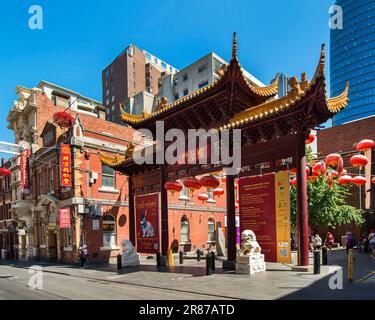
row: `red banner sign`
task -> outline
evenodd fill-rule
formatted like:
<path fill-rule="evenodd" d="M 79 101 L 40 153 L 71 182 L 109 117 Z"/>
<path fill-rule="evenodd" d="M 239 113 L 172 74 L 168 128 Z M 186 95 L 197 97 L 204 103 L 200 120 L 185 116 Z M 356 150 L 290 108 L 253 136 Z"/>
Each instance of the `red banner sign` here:
<path fill-rule="evenodd" d="M 276 237 L 276 217 L 275 194 L 275 178 L 273 173 L 268 175 L 241 178 L 239 181 L 239 200 L 240 222 L 240 228 L 241 232 L 247 229 L 253 230 L 260 245 L 264 254 L 267 262 L 277 262 Z"/>
<path fill-rule="evenodd" d="M 59 223 L 60 229 L 63 228 L 71 228 L 70 212 L 70 208 L 69 207 L 67 208 L 60 208 L 59 213 Z"/>
<path fill-rule="evenodd" d="M 158 193 L 136 196 L 135 199 L 136 224 L 137 238 L 137 251 L 143 253 L 158 253 L 160 250 L 159 241 L 159 195 Z"/>
<path fill-rule="evenodd" d="M 71 187 L 72 185 L 71 161 L 71 152 L 70 145 L 66 144 L 61 144 L 60 160 L 61 168 L 61 186 L 66 187 Z"/>
<path fill-rule="evenodd" d="M 20 165 L 21 185 L 21 190 L 23 194 L 28 195 L 31 193 L 30 180 L 30 164 L 29 159 L 30 155 L 30 151 L 27 147 L 21 151 L 20 156 Z"/>

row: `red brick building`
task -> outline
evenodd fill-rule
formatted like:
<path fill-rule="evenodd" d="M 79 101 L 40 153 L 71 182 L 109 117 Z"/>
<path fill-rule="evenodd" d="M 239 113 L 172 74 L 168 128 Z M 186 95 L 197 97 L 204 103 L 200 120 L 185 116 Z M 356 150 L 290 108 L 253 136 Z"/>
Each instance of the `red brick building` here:
<path fill-rule="evenodd" d="M 7 172 L 10 168 L 11 164 L 9 160 L 1 159 L 1 164 L 0 168 L 5 170 L 0 174 L 0 250 L 1 248 L 0 257 L 3 258 L 8 258 L 12 259 L 16 257 L 16 247 L 18 239 L 15 229 L 15 224 L 12 219 L 11 212 L 11 203 L 12 199 L 11 194 L 11 176 Z"/>
<path fill-rule="evenodd" d="M 12 190 L 15 195 L 11 211 L 17 222 L 19 259 L 38 259 L 71 263 L 77 261 L 77 248 L 87 244 L 92 262 L 108 261 L 120 252 L 121 241 L 129 238 L 129 230 L 127 177 L 119 174 L 102 164 L 99 157 L 99 150 L 109 155 L 125 154 L 128 143 L 132 142 L 134 129 L 104 120 L 99 113 L 91 115 L 74 110 L 66 110 L 76 118 L 71 129 L 62 129 L 52 121 L 54 112 L 65 110 L 64 106 L 59 106 L 44 90 L 23 88 L 20 94 L 21 98 L 15 105 L 8 118 L 11 127 L 15 132 L 15 141 L 28 141 L 32 147 L 33 153 L 31 159 L 31 187 L 32 193 L 28 195 L 22 194 L 19 179 L 19 159 L 13 159 L 12 174 L 14 181 Z M 197 191 L 195 195 L 188 197 L 185 189 L 180 193 L 170 197 L 169 210 L 170 247 L 175 251 L 182 250 L 187 251 L 205 248 L 214 243 L 218 229 L 224 228 L 225 214 L 225 196 L 202 203 L 197 198 L 197 194 L 206 190 Z M 71 149 L 72 186 L 68 188 L 61 186 L 61 144 L 69 144 Z M 60 209 L 70 209 L 70 228 L 60 228 Z M 33 123 L 28 122 L 23 128 L 20 124 L 25 124 L 26 119 L 33 119 Z"/>
<path fill-rule="evenodd" d="M 349 160 L 351 156 L 357 152 L 355 148 L 356 143 L 363 139 L 370 139 L 375 140 L 375 116 L 363 119 L 347 123 L 339 126 L 335 126 L 319 131 L 317 135 L 317 145 L 318 157 L 324 157 L 331 153 L 339 153 L 343 155 L 345 168 L 349 174 L 355 175 L 360 174 L 365 175 L 367 179 L 367 185 L 360 187 L 352 186 L 351 191 L 351 195 L 348 200 L 349 204 L 365 211 L 364 215 L 366 222 L 362 228 L 352 225 L 343 225 L 332 231 L 337 240 L 348 231 L 353 231 L 358 239 L 361 232 L 368 233 L 368 229 L 375 226 L 375 217 L 374 213 L 375 205 L 375 189 L 370 183 L 370 177 L 375 175 L 375 150 L 370 151 L 366 151 L 365 155 L 370 159 L 369 164 L 360 172 L 355 168 L 350 165 Z M 326 231 L 326 227 L 321 229 Z"/>

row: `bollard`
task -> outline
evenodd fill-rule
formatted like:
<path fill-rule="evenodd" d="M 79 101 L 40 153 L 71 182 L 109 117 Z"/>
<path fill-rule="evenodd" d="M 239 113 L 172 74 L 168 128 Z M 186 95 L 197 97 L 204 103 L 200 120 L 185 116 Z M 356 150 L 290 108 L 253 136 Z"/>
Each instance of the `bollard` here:
<path fill-rule="evenodd" d="M 183 264 L 184 261 L 183 256 L 183 251 L 179 251 L 179 263 L 182 264 Z"/>
<path fill-rule="evenodd" d="M 215 271 L 215 254 L 212 250 L 211 254 L 212 256 L 212 269 L 214 273 Z"/>
<path fill-rule="evenodd" d="M 160 253 L 157 253 L 156 255 L 157 267 L 159 268 L 161 265 L 161 257 Z"/>
<path fill-rule="evenodd" d="M 353 261 L 353 249 L 349 249 L 348 254 L 348 282 L 351 283 L 352 283 L 353 279 L 353 266 L 354 268 Z"/>
<path fill-rule="evenodd" d="M 213 271 L 212 264 L 212 260 L 213 258 L 211 254 L 209 252 L 206 256 L 206 275 L 212 275 Z"/>
<path fill-rule="evenodd" d="M 201 252 L 198 248 L 197 253 L 197 261 L 201 261 Z"/>
<path fill-rule="evenodd" d="M 320 252 L 321 251 L 318 250 L 314 251 L 314 274 L 320 274 Z"/>
<path fill-rule="evenodd" d="M 170 249 L 168 257 L 168 263 L 170 267 L 173 267 L 174 263 L 173 254 L 172 249 Z"/>
<path fill-rule="evenodd" d="M 328 248 L 324 246 L 322 249 L 322 265 L 327 265 L 328 263 Z"/>
<path fill-rule="evenodd" d="M 122 267 L 121 254 L 118 254 L 117 257 L 117 270 L 120 270 Z"/>

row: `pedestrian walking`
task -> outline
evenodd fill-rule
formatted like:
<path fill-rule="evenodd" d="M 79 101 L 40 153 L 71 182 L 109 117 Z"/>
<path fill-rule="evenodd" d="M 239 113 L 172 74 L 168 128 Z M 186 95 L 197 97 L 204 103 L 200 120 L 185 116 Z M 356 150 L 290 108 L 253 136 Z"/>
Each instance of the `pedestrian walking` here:
<path fill-rule="evenodd" d="M 347 237 L 345 245 L 347 253 L 347 254 L 349 253 L 349 249 L 352 249 L 357 246 L 357 242 L 354 237 L 352 233 L 349 230 L 346 234 Z"/>
<path fill-rule="evenodd" d="M 369 233 L 368 239 L 371 250 L 371 257 L 375 259 L 375 228 L 374 228 L 370 230 L 370 235 Z"/>
<path fill-rule="evenodd" d="M 88 252 L 87 247 L 85 244 L 84 246 L 80 248 L 80 255 L 79 255 L 81 263 L 81 268 L 87 269 L 88 267 Z"/>
<path fill-rule="evenodd" d="M 328 248 L 330 253 L 332 254 L 332 248 L 334 243 L 334 239 L 333 235 L 329 232 L 327 232 L 325 241 L 324 245 Z"/>
<path fill-rule="evenodd" d="M 320 249 L 322 245 L 322 240 L 320 236 L 318 235 L 320 234 L 316 234 L 314 238 L 314 250 L 320 250 Z"/>

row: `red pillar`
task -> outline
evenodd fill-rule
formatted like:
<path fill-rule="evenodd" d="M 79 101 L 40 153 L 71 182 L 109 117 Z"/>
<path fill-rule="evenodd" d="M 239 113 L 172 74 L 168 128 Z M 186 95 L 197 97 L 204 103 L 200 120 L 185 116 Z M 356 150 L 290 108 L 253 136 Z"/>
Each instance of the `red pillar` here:
<path fill-rule="evenodd" d="M 309 266 L 309 244 L 308 221 L 308 215 L 307 192 L 307 186 L 306 165 L 305 142 L 305 137 L 301 132 L 298 136 L 297 149 L 296 155 L 297 175 L 297 222 L 299 237 L 298 260 L 299 265 L 304 266 Z"/>
<path fill-rule="evenodd" d="M 132 184 L 132 177 L 128 176 L 128 193 L 129 201 L 128 199 L 129 209 L 129 238 L 134 247 L 135 245 L 136 247 L 135 228 L 135 219 L 134 200 L 134 196 Z"/>
<path fill-rule="evenodd" d="M 234 176 L 229 174 L 226 178 L 226 196 L 227 218 L 227 235 L 226 233 L 227 241 L 227 262 L 222 266 L 226 268 L 231 269 L 235 267 L 236 255 L 236 228 L 235 205 L 235 199 L 234 180 Z"/>
<path fill-rule="evenodd" d="M 164 187 L 164 185 L 166 181 L 166 170 L 165 165 L 161 165 L 160 168 L 160 182 L 161 204 L 161 250 L 162 256 L 166 256 L 168 255 L 169 243 L 169 236 L 168 215 L 168 200 L 167 191 Z"/>

